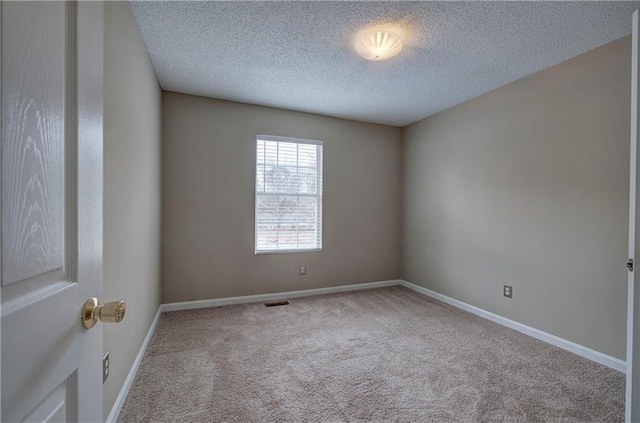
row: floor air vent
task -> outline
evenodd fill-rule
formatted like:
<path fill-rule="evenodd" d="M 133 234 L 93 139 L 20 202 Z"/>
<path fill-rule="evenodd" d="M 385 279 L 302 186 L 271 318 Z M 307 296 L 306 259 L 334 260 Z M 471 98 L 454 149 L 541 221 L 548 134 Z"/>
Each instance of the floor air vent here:
<path fill-rule="evenodd" d="M 273 302 L 267 302 L 263 304 L 267 307 L 270 307 L 287 305 L 290 303 L 287 301 L 275 301 Z"/>

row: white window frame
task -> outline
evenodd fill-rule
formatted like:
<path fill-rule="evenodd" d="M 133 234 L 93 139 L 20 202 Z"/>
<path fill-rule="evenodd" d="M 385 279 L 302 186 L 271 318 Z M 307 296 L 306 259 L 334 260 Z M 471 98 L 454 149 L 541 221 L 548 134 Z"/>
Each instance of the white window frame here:
<path fill-rule="evenodd" d="M 254 255 L 289 253 L 318 252 L 323 251 L 323 199 L 324 183 L 323 179 L 324 153 L 324 141 L 288 137 L 257 134 L 255 140 L 254 171 Z M 308 196 L 317 198 L 318 209 L 316 215 L 319 234 L 319 248 L 307 248 L 279 250 L 258 250 L 258 210 L 257 208 L 259 195 L 274 195 L 273 193 L 269 194 L 259 194 L 257 183 L 257 155 L 258 141 L 265 141 L 282 142 L 311 145 L 318 145 L 322 147 L 321 154 L 316 156 L 316 184 L 321 188 L 316 190 L 316 194 L 286 193 L 278 193 L 275 195 L 298 196 Z"/>

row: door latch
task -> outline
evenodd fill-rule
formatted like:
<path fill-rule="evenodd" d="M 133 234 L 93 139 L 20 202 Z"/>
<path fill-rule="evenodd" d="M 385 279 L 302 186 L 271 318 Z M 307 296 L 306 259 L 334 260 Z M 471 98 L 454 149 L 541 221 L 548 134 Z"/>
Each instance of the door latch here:
<path fill-rule="evenodd" d="M 626 265 L 629 271 L 632 272 L 633 272 L 634 263 L 632 258 L 630 258 L 627 263 Z"/>

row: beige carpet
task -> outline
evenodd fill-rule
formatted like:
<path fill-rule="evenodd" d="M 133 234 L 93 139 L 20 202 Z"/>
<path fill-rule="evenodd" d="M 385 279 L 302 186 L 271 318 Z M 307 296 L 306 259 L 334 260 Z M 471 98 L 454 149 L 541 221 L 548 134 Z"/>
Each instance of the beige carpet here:
<path fill-rule="evenodd" d="M 162 315 L 158 327 L 119 417 L 119 422 L 326 422 L 359 421 L 448 422 L 495 421 L 508 422 L 531 421 L 583 421 L 604 422 L 624 420 L 624 374 L 401 287 L 391 287 L 289 300 L 291 305 L 267 308 L 262 303 L 166 313 Z"/>

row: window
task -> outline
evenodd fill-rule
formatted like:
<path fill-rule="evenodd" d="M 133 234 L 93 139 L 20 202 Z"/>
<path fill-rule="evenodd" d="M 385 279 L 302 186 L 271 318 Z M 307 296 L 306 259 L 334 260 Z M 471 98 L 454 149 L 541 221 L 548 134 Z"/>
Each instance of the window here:
<path fill-rule="evenodd" d="M 322 249 L 322 186 L 323 142 L 272 136 L 258 135 L 256 139 L 256 179 L 255 224 L 255 253 L 307 251 L 318 251 Z"/>

